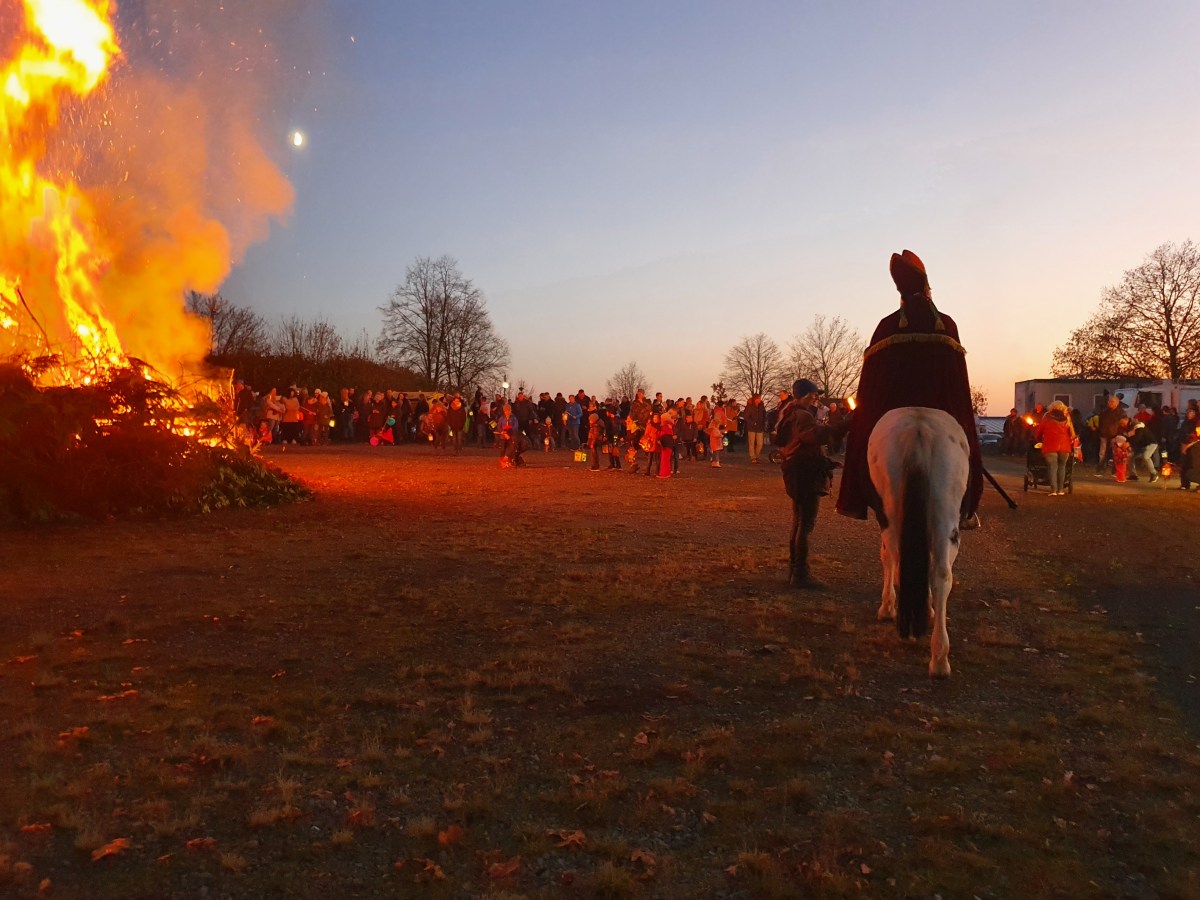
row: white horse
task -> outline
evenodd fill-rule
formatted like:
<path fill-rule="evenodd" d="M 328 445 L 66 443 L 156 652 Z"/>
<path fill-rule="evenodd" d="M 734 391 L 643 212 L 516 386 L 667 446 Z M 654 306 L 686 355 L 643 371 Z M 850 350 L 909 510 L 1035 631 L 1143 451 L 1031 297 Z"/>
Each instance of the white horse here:
<path fill-rule="evenodd" d="M 871 480 L 882 501 L 881 530 L 881 558 L 883 569 L 882 602 L 877 615 L 881 619 L 897 619 L 897 586 L 899 598 L 898 630 L 902 638 L 923 636 L 930 616 L 934 619 L 929 675 L 946 678 L 950 673 L 946 604 L 953 582 L 952 567 L 959 549 L 960 506 L 968 481 L 969 451 L 963 428 L 952 416 L 941 410 L 923 407 L 903 407 L 887 412 L 874 427 L 868 442 L 867 458 Z"/>

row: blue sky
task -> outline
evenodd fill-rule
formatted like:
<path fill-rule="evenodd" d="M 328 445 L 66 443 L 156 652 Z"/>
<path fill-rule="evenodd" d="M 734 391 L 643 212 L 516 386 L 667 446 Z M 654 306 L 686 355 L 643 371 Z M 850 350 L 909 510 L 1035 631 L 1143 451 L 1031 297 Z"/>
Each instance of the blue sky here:
<path fill-rule="evenodd" d="M 244 257 L 221 289 L 229 299 L 268 316 L 326 317 L 349 335 L 380 330 L 379 309 L 417 256 L 450 254 L 486 295 L 495 325 L 512 347 L 511 381 L 523 379 L 537 389 L 603 391 L 605 379 L 634 359 L 663 393 L 700 395 L 718 377 L 724 352 L 743 336 L 765 331 L 783 346 L 820 315 L 840 315 L 866 336 L 898 300 L 886 270 L 890 253 L 909 247 L 926 261 L 937 304 L 958 320 L 973 382 L 988 390 L 993 411 L 1008 410 L 1014 381 L 1048 375 L 1051 353 L 1096 308 L 1101 292 L 1160 243 L 1194 238 L 1200 200 L 1199 3 L 1022 3 L 391 2 L 340 0 L 290 22 L 277 41 L 304 45 L 311 61 L 278 96 L 268 147 L 296 188 L 295 211 Z M 297 152 L 286 143 L 289 129 L 302 128 L 310 142 Z"/>

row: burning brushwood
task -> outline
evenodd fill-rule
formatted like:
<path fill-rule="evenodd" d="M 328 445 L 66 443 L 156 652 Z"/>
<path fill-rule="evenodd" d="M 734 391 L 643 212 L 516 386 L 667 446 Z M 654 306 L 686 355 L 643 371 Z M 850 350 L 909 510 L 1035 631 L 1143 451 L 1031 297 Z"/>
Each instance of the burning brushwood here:
<path fill-rule="evenodd" d="M 228 376 L 207 372 L 208 325 L 183 307 L 186 291 L 215 289 L 228 273 L 236 251 L 232 226 L 258 223 L 220 222 L 207 211 L 237 206 L 239 216 L 274 216 L 291 205 L 291 187 L 248 136 L 239 132 L 239 173 L 227 179 L 208 178 L 203 165 L 180 165 L 193 145 L 220 145 L 221 134 L 191 127 L 203 111 L 203 99 L 192 89 L 179 103 L 191 113 L 187 130 L 167 126 L 176 106 L 164 94 L 172 89 L 153 74 L 140 78 L 123 59 L 107 0 L 15 0 L 23 11 L 6 24 L 0 71 L 0 365 L 0 519 L 28 520 L 243 505 L 303 494 L 303 490 L 250 459 L 220 448 L 237 444 Z M 149 107 L 131 87 L 154 90 L 164 101 Z M 240 200 L 233 205 L 207 193 L 218 183 Z"/>

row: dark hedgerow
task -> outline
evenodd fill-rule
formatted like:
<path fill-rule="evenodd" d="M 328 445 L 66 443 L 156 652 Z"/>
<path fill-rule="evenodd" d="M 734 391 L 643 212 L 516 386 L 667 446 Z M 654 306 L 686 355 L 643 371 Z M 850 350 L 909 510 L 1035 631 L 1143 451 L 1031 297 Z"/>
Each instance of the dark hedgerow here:
<path fill-rule="evenodd" d="M 309 498 L 309 490 L 244 451 L 211 446 L 204 439 L 229 437 L 229 417 L 215 402 L 184 403 L 174 390 L 130 368 L 115 370 L 85 386 L 39 387 L 35 382 L 37 361 L 0 365 L 0 524 L 12 524 L 197 513 L 228 507 L 263 506 Z M 175 433 L 185 421 L 193 435 Z"/>

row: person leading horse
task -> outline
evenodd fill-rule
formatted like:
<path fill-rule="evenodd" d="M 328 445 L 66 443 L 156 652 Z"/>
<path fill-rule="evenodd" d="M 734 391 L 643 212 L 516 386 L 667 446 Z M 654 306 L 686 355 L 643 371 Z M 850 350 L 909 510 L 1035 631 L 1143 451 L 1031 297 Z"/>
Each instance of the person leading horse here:
<path fill-rule="evenodd" d="M 946 411 L 963 427 L 969 450 L 969 475 L 961 507 L 960 529 L 979 528 L 977 511 L 983 487 L 983 467 L 966 365 L 956 323 L 934 305 L 924 264 L 913 252 L 906 250 L 891 256 L 890 274 L 901 296 L 901 308 L 880 321 L 865 352 L 856 401 L 857 406 L 851 422 L 843 472 L 836 507 L 839 514 L 865 520 L 869 508 L 880 514 L 880 499 L 871 481 L 867 460 L 868 440 L 877 422 L 889 411 L 901 407 L 927 407 Z"/>

